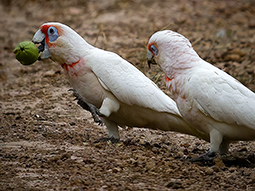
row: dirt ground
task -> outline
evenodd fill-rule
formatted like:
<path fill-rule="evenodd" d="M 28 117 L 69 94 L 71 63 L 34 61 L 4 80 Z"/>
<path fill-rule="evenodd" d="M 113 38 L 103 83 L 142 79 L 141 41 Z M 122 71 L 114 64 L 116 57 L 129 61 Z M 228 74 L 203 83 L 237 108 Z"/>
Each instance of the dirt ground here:
<path fill-rule="evenodd" d="M 26 40 L 30 40 L 41 24 L 48 21 L 58 21 L 70 26 L 90 43 L 100 48 L 118 53 L 137 67 L 156 83 L 167 93 L 164 86 L 162 71 L 155 65 L 149 71 L 146 61 L 146 44 L 150 36 L 156 31 L 163 29 L 170 29 L 181 33 L 189 39 L 201 57 L 229 73 L 255 92 L 255 0 L 224 0 L 207 1 L 199 0 L 161 0 L 157 1 L 147 0 L 101 0 L 97 1 L 67 0 L 37 0 L 0 0 L 0 160 L 0 190 L 166 190 L 178 189 L 185 190 L 255 190 L 255 142 L 239 142 L 231 145 L 229 154 L 223 158 L 218 158 L 211 164 L 192 163 L 187 160 L 207 151 L 209 147 L 208 143 L 195 137 L 171 132 L 134 128 L 120 129 L 121 141 L 115 144 L 108 142 L 95 142 L 100 138 L 108 136 L 105 126 L 99 126 L 94 123 L 89 113 L 85 111 L 74 101 L 71 92 L 66 91 L 71 87 L 66 79 L 60 66 L 52 61 L 37 62 L 30 66 L 23 66 L 16 60 L 12 51 L 19 42 Z"/>

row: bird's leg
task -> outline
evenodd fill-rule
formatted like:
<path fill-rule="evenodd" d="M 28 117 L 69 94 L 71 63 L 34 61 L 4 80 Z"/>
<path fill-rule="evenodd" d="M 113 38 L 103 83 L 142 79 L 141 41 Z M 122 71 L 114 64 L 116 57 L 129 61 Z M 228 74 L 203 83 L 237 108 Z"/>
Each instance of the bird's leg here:
<path fill-rule="evenodd" d="M 206 153 L 201 155 L 198 157 L 190 160 L 190 161 L 195 162 L 212 162 L 214 158 L 216 158 L 219 153 L 222 154 L 221 151 L 223 152 L 224 151 L 228 148 L 228 142 L 225 142 L 224 143 L 222 134 L 217 130 L 216 129 L 212 129 L 210 132 L 210 148 L 209 152 Z"/>
<path fill-rule="evenodd" d="M 109 119 L 104 118 L 104 121 L 106 126 L 108 130 L 109 137 L 107 138 L 100 138 L 100 139 L 95 141 L 95 143 L 99 142 L 103 142 L 112 141 L 110 142 L 115 143 L 119 142 L 119 133 L 117 124 L 113 122 L 108 120 Z"/>
<path fill-rule="evenodd" d="M 228 151 L 229 145 L 229 141 L 223 140 L 220 146 L 219 151 L 220 154 L 226 154 Z"/>
<path fill-rule="evenodd" d="M 99 118 L 98 114 L 100 113 L 98 109 L 99 108 L 97 108 L 92 104 L 88 103 L 84 101 L 80 98 L 78 93 L 73 89 L 69 89 L 69 91 L 73 91 L 73 96 L 74 94 L 75 98 L 74 100 L 78 100 L 77 103 L 79 105 L 84 109 L 90 112 L 95 122 L 99 124 L 100 125 L 104 124 L 103 123 L 103 121 Z"/>
<path fill-rule="evenodd" d="M 89 111 L 90 111 L 93 118 L 95 122 L 99 124 L 99 125 L 103 125 L 104 122 L 102 122 L 104 121 L 99 118 L 103 116 L 101 115 L 100 114 L 100 113 L 98 109 L 98 107 L 97 109 L 94 105 L 87 103 L 87 106 L 88 105 L 90 109 Z M 80 105 L 84 105 L 84 103 L 86 104 L 86 103 L 81 100 L 78 100 L 77 104 L 78 103 Z"/>
<path fill-rule="evenodd" d="M 118 126 L 115 122 L 111 121 L 110 121 L 107 119 L 105 119 L 105 124 L 108 130 L 109 136 L 111 138 L 119 140 L 119 133 Z"/>

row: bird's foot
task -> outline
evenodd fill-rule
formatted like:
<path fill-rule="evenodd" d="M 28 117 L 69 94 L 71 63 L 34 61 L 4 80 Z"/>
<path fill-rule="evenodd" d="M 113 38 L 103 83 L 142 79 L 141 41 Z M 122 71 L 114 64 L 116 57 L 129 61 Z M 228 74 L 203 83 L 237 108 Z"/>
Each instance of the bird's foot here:
<path fill-rule="evenodd" d="M 98 125 L 103 126 L 104 124 L 103 120 L 100 119 L 99 116 L 92 114 L 92 116 L 94 120 L 94 123 L 95 121 Z"/>
<path fill-rule="evenodd" d="M 93 142 L 96 143 L 103 142 L 107 142 L 111 141 L 113 143 L 118 143 L 119 141 L 119 139 L 111 137 L 105 138 L 107 137 L 104 137 L 99 139 Z"/>
<path fill-rule="evenodd" d="M 94 120 L 94 122 L 98 123 L 99 125 L 103 125 L 104 123 L 100 118 L 100 117 L 104 117 L 104 115 L 100 113 L 98 108 L 97 108 L 92 104 L 86 102 L 81 99 L 79 95 L 76 91 L 77 90 L 71 89 L 67 90 L 70 91 L 72 91 L 75 98 L 74 100 L 78 100 L 77 103 L 79 105 L 84 109 L 90 112 Z"/>
<path fill-rule="evenodd" d="M 208 163 L 212 163 L 215 158 L 217 157 L 217 153 L 209 151 L 209 152 L 202 154 L 197 157 L 190 159 L 188 160 L 191 162 L 197 162 Z"/>
<path fill-rule="evenodd" d="M 104 124 L 103 119 L 102 121 L 100 117 L 104 117 L 105 116 L 101 114 L 98 108 L 97 109 L 94 105 L 90 104 L 89 105 L 91 114 L 95 122 L 102 126 Z M 80 101 L 76 102 L 79 104 L 78 102 Z"/>
<path fill-rule="evenodd" d="M 73 96 L 76 98 L 73 100 L 80 100 L 81 99 L 79 95 L 75 89 L 69 89 L 68 91 L 73 93 Z M 88 109 L 87 107 L 86 110 Z M 84 109 L 85 109 L 85 108 L 84 107 Z"/>

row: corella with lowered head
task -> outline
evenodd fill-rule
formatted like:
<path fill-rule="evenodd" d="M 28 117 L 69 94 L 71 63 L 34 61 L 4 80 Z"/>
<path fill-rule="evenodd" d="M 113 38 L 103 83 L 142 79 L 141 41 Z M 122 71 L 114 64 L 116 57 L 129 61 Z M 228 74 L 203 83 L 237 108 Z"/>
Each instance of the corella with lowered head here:
<path fill-rule="evenodd" d="M 200 58 L 193 48 L 189 40 L 180 34 L 169 30 L 165 30 L 157 32 L 150 37 L 148 44 L 148 50 L 147 55 L 149 63 L 153 60 L 160 65 L 164 72 L 166 85 L 171 92 L 179 110 L 184 119 L 199 130 L 209 134 L 210 138 L 210 150 L 207 155 L 208 156 L 212 153 L 226 153 L 230 142 L 241 140 L 255 140 L 255 94 L 250 90 L 228 74 Z"/>

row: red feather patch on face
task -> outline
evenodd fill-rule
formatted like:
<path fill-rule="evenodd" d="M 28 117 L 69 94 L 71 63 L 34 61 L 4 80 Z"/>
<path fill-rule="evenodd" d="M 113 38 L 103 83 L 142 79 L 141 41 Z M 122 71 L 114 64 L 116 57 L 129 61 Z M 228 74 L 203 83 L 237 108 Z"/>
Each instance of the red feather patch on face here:
<path fill-rule="evenodd" d="M 52 26 L 56 28 L 58 32 L 58 33 L 60 37 L 63 33 L 63 32 L 60 26 L 45 24 L 43 25 L 42 25 L 40 29 L 43 34 L 45 35 L 45 39 L 48 46 L 50 47 L 50 46 L 54 44 L 50 42 L 49 41 L 48 32 L 47 34 L 49 27 L 50 27 Z"/>
<path fill-rule="evenodd" d="M 151 46 L 154 45 L 156 48 L 157 46 L 155 42 L 152 42 L 148 44 L 148 49 L 153 55 L 154 56 L 155 56 L 154 52 L 151 50 Z"/>

